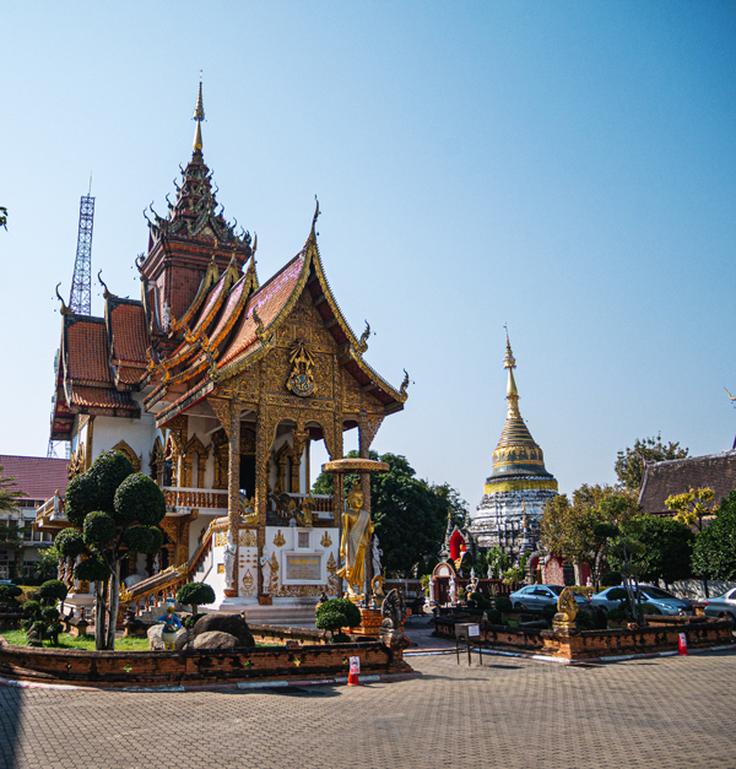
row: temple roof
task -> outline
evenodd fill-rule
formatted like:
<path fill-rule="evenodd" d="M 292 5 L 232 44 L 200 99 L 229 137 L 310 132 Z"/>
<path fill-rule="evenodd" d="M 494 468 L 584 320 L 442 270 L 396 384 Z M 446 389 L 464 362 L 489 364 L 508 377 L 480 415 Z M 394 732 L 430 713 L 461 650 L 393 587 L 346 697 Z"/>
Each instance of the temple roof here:
<path fill-rule="evenodd" d="M 166 359 L 161 361 L 152 377 L 159 382 L 145 400 L 146 409 L 161 401 L 168 403 L 159 414 L 158 421 L 162 424 L 211 392 L 216 382 L 221 382 L 259 359 L 268 349 L 277 329 L 305 290 L 309 292 L 329 330 L 343 350 L 341 362 L 361 386 L 370 392 L 388 411 L 401 409 L 407 393 L 395 389 L 381 378 L 362 358 L 364 347 L 351 330 L 331 292 L 322 266 L 313 225 L 303 249 L 262 285 L 258 285 L 254 269 L 250 265 L 244 276 L 224 290 L 220 281 L 213 286 L 194 327 L 185 334 L 185 342 Z M 208 313 L 207 307 L 222 307 L 219 312 Z M 213 300 L 221 292 L 227 293 L 227 299 Z M 170 390 L 175 385 L 179 390 Z"/>
<path fill-rule="evenodd" d="M 504 367 L 507 371 L 507 386 L 506 391 L 507 413 L 500 437 L 493 454 L 493 465 L 491 474 L 486 481 L 486 494 L 495 485 L 504 484 L 504 489 L 510 481 L 526 479 L 527 486 L 537 488 L 549 488 L 556 491 L 557 482 L 544 466 L 543 451 L 534 440 L 519 410 L 519 395 L 514 374 L 516 363 L 507 333 Z"/>
<path fill-rule="evenodd" d="M 638 501 L 644 512 L 652 514 L 672 514 L 664 505 L 664 500 L 671 495 L 687 492 L 690 488 L 709 487 L 714 490 L 716 502 L 720 502 L 736 488 L 736 450 L 729 450 L 722 453 L 657 462 L 646 465 Z"/>

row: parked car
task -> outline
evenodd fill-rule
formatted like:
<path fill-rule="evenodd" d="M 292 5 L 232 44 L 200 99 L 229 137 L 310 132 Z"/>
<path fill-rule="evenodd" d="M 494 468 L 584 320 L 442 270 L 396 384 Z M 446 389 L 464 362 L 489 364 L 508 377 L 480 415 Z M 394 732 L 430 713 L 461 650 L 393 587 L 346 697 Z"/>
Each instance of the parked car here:
<path fill-rule="evenodd" d="M 689 600 L 681 599 L 658 587 L 649 585 L 638 585 L 638 591 L 634 591 L 636 598 L 639 602 L 653 604 L 663 615 L 675 615 L 692 613 L 692 604 Z M 622 605 L 620 597 L 612 598 L 612 594 L 617 596 L 624 588 L 623 584 L 607 588 L 594 595 L 591 600 L 592 605 L 603 609 L 607 611 L 618 608 Z"/>
<path fill-rule="evenodd" d="M 720 596 L 702 601 L 705 607 L 704 612 L 706 616 L 722 618 L 730 618 L 733 623 L 736 624 L 736 587 Z"/>
<path fill-rule="evenodd" d="M 522 611 L 537 612 L 542 612 L 545 608 L 556 606 L 558 598 L 564 587 L 563 585 L 541 584 L 527 585 L 509 595 L 513 609 Z M 575 594 L 576 603 L 587 604 L 587 599 L 582 594 Z"/>

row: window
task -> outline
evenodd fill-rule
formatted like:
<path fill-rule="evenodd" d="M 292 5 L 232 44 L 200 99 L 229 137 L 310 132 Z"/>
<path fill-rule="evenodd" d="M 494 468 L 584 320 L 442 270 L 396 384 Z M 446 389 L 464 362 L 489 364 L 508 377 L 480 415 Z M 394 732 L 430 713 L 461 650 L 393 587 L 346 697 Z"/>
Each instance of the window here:
<path fill-rule="evenodd" d="M 304 549 L 308 549 L 310 544 L 309 539 L 309 532 L 303 532 L 299 531 L 298 534 L 298 548 Z"/>
<path fill-rule="evenodd" d="M 648 587 L 644 589 L 643 593 L 645 597 L 658 598 L 672 598 L 673 596 L 669 593 L 659 588 L 655 587 Z"/>

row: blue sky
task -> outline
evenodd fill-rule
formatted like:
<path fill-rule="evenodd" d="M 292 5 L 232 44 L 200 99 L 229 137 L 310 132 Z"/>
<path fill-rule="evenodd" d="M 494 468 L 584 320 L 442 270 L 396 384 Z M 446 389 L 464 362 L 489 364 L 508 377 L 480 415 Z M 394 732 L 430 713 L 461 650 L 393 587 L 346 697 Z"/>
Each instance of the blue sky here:
<path fill-rule="evenodd" d="M 133 260 L 148 244 L 142 209 L 152 201 L 159 210 L 191 148 L 193 98 L 200 67 L 205 81 L 204 149 L 228 214 L 258 234 L 261 280 L 299 250 L 309 229 L 315 192 L 321 197 L 320 248 L 333 289 L 349 321 L 358 331 L 367 317 L 376 331 L 366 358 L 397 386 L 405 366 L 414 380 L 405 412 L 385 420 L 374 447 L 406 454 L 421 476 L 454 485 L 475 506 L 504 417 L 503 324 L 508 321 L 517 362 L 522 411 L 563 491 L 583 483 L 612 481 L 616 450 L 658 430 L 701 454 L 731 447 L 736 420 L 722 387 L 736 387 L 733 359 L 736 210 L 736 4 L 659 2 L 457 3 L 68 3 L 4 3 L 0 45 L 3 91 L 1 202 L 10 208 L 9 231 L 0 233 L 0 289 L 5 363 L 0 392 L 5 407 L 0 453 L 44 454 L 60 321 L 52 289 L 59 279 L 68 293 L 75 248 L 78 201 L 92 172 L 97 205 L 92 263 L 116 294 L 140 295 Z"/>

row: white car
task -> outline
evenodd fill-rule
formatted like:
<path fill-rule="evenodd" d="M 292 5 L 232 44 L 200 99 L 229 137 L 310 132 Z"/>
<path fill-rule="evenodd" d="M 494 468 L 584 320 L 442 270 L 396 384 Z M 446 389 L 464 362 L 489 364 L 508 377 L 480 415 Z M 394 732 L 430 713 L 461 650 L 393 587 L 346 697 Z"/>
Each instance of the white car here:
<path fill-rule="evenodd" d="M 736 624 L 736 588 L 733 588 L 722 595 L 714 598 L 704 600 L 703 603 L 705 607 L 704 611 L 706 616 L 716 617 L 726 619 L 730 618 L 732 623 Z"/>

